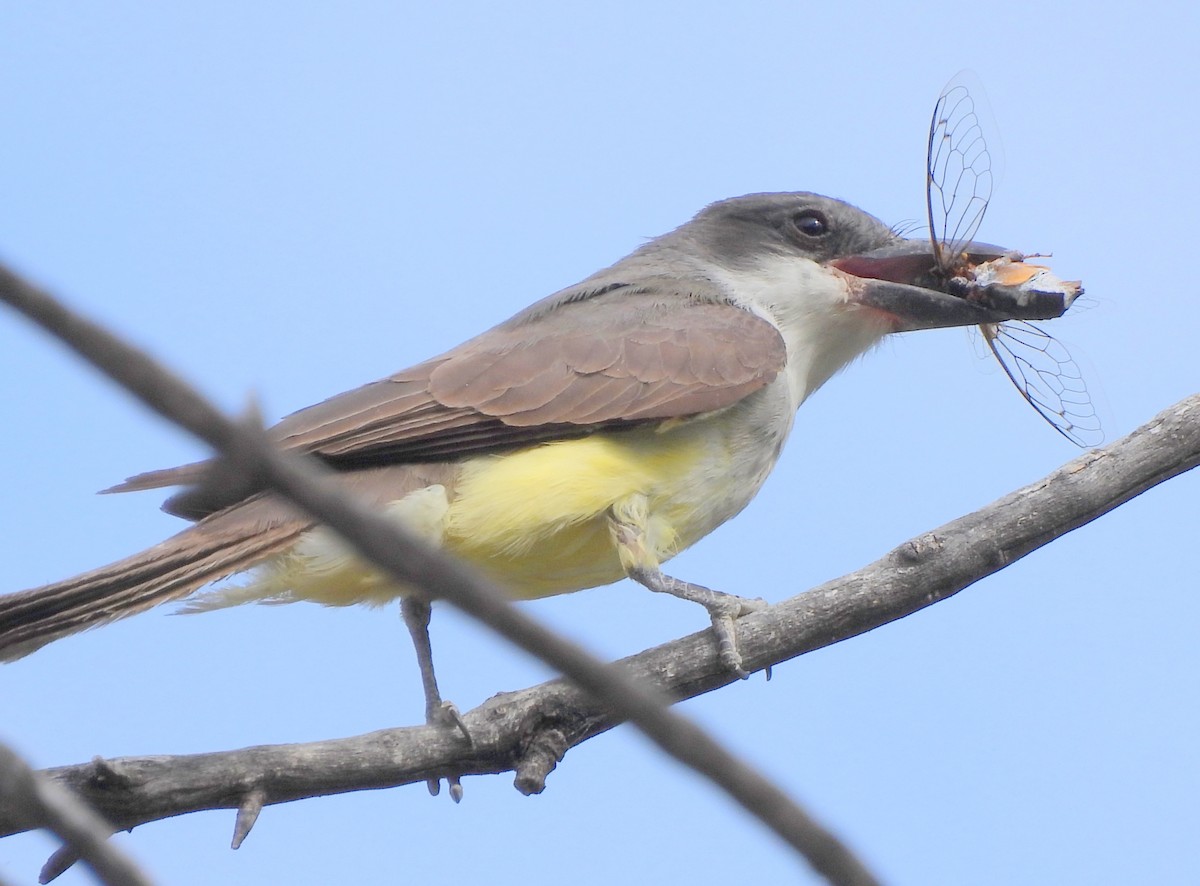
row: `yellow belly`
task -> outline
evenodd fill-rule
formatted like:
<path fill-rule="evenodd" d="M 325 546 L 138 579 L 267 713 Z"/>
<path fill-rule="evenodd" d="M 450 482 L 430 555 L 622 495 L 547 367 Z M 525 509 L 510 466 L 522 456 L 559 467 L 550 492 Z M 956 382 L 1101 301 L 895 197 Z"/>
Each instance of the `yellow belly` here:
<path fill-rule="evenodd" d="M 691 423 L 664 430 L 641 429 L 552 443 L 517 452 L 473 460 L 464 465 L 445 518 L 442 542 L 445 549 L 470 561 L 519 598 L 532 598 L 573 591 L 616 581 L 625 575 L 609 530 L 609 509 L 632 496 L 645 496 L 650 516 L 645 528 L 648 547 L 661 563 L 699 539 L 725 518 L 715 518 L 714 504 L 728 495 L 730 452 L 722 434 L 706 433 Z"/>
<path fill-rule="evenodd" d="M 644 533 L 645 552 L 652 563 L 663 563 L 741 510 L 758 489 L 775 459 L 777 444 L 747 445 L 746 428 L 761 428 L 762 424 L 741 422 L 729 413 L 546 444 L 463 462 L 451 483 L 422 486 L 384 507 L 388 515 L 419 536 L 468 561 L 521 600 L 549 596 L 614 582 L 626 575 L 608 524 L 613 508 L 627 512 L 631 501 L 636 501 Z M 278 602 L 305 600 L 336 606 L 355 604 L 382 605 L 405 592 L 356 558 L 334 533 L 320 526 L 308 533 L 290 550 L 254 572 L 247 583 L 226 587 L 193 599 L 189 612 L 256 600 Z"/>

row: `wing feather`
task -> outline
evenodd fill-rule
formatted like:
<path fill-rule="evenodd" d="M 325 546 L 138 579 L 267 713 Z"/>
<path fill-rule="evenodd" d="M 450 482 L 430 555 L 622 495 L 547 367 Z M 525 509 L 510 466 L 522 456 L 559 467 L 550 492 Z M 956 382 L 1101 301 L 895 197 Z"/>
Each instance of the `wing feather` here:
<path fill-rule="evenodd" d="M 284 448 L 314 453 L 336 467 L 348 469 L 399 463 L 450 460 L 534 443 L 581 436 L 597 430 L 694 415 L 724 408 L 770 383 L 786 365 L 783 339 L 771 323 L 730 303 L 650 288 L 633 291 L 612 287 L 599 295 L 578 300 L 560 296 L 558 304 L 540 305 L 440 356 L 288 416 L 269 432 Z M 187 466 L 133 477 L 112 492 L 195 481 L 203 468 Z M 194 516 L 233 503 L 225 500 L 206 500 L 200 490 L 168 501 L 168 508 Z"/>

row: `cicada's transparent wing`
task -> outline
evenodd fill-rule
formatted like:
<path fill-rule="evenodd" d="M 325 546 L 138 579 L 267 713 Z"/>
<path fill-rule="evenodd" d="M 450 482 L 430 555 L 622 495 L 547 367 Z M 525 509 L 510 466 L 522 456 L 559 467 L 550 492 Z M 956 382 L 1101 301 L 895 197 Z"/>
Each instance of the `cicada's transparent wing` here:
<path fill-rule="evenodd" d="M 927 157 L 927 209 L 932 245 L 940 267 L 947 270 L 957 263 L 963 245 L 971 240 L 980 227 L 992 194 L 993 182 L 993 165 L 974 99 L 967 87 L 955 78 L 938 98 L 931 121 Z"/>
<path fill-rule="evenodd" d="M 984 338 L 993 354 L 1011 381 L 1027 402 L 1053 427 L 1066 438 L 1080 447 L 1098 446 L 1104 437 L 1098 416 L 1079 368 L 1063 344 L 1035 325 L 1020 320 L 999 324 L 979 326 Z"/>

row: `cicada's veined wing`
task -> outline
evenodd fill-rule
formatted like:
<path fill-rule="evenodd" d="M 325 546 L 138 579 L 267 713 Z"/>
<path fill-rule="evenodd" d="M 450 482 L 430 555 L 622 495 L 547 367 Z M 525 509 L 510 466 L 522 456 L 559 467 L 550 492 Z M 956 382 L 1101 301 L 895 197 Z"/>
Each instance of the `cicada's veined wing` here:
<path fill-rule="evenodd" d="M 927 158 L 927 208 L 931 241 L 939 267 L 949 272 L 958 261 L 963 245 L 973 239 L 981 224 L 992 194 L 993 182 L 992 160 L 971 92 L 955 78 L 938 98 L 930 124 Z"/>
<path fill-rule="evenodd" d="M 991 351 L 1013 384 L 1029 404 L 1053 427 L 1066 438 L 1080 447 L 1093 447 L 1103 442 L 1104 436 L 1098 416 L 1079 368 L 1063 344 L 1036 325 L 1021 321 L 979 326 Z"/>

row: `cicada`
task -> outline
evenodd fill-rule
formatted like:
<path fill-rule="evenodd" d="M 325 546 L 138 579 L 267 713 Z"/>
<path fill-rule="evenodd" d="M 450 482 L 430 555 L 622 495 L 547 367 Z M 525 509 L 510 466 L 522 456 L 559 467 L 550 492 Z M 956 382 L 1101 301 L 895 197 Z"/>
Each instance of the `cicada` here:
<path fill-rule="evenodd" d="M 1079 282 L 1058 280 L 1046 266 L 1024 261 L 1033 257 L 999 250 L 991 257 L 971 243 L 980 227 L 992 195 L 994 180 L 992 161 L 975 101 L 969 89 L 956 77 L 939 96 L 931 120 L 928 139 L 926 199 L 930 234 L 937 274 L 947 292 L 986 304 L 990 298 L 1001 293 L 1008 299 L 1033 299 L 1041 295 L 1061 297 L 1068 306 L 1082 290 Z M 1023 320 L 979 326 L 984 341 L 1022 397 L 1059 433 L 1081 447 L 1097 446 L 1103 439 L 1100 422 L 1078 366 L 1062 343 L 1039 327 Z"/>

